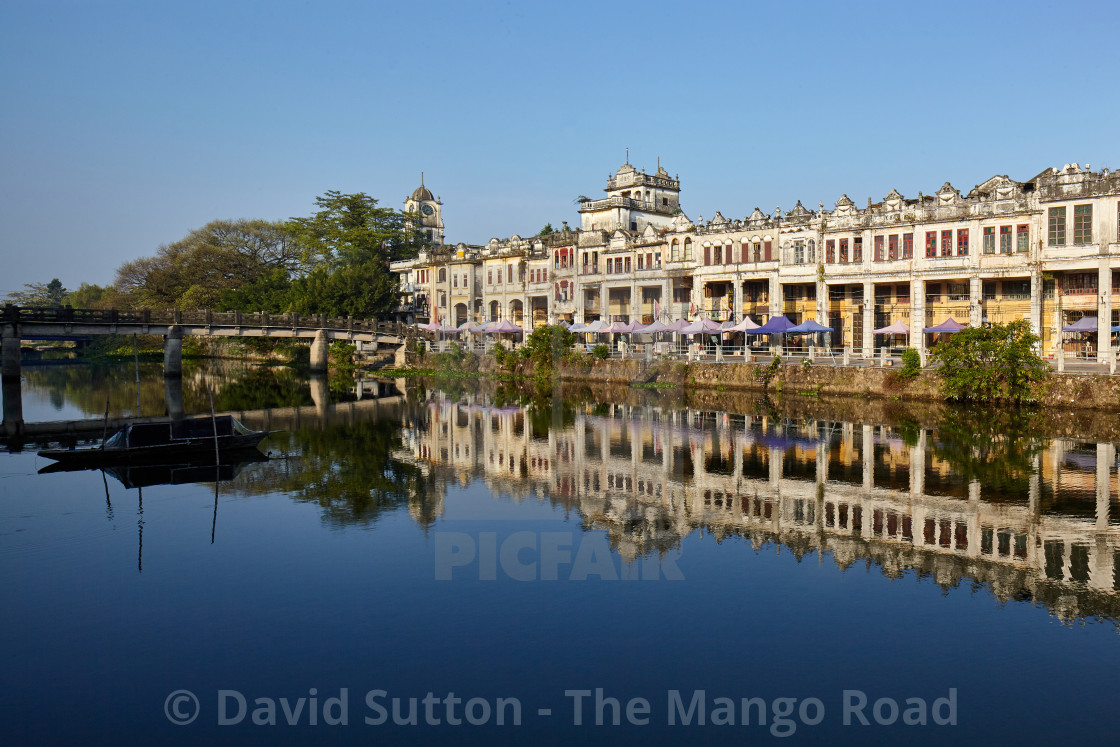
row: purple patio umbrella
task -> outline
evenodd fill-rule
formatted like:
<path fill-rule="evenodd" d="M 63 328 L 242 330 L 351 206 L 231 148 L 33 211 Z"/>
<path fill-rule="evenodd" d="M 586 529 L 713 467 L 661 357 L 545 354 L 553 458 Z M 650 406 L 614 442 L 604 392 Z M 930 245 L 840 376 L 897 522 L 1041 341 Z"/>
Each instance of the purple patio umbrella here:
<path fill-rule="evenodd" d="M 923 333 L 931 334 L 942 333 L 957 333 L 967 327 L 957 322 L 950 317 L 945 321 L 938 325 L 931 327 L 923 328 Z"/>

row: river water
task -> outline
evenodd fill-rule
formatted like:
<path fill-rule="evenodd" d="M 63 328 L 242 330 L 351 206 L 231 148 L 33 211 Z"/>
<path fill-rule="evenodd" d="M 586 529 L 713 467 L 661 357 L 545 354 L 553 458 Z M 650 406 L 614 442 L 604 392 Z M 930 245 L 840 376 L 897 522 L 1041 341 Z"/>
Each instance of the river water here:
<path fill-rule="evenodd" d="M 800 741 L 916 743 L 1110 740 L 1119 728 L 1120 515 L 1115 436 L 1065 431 L 1055 438 L 1031 414 L 907 410 L 868 403 L 768 403 L 723 396 L 688 400 L 677 394 L 578 389 L 524 393 L 488 382 L 411 382 L 400 395 L 375 398 L 345 375 L 312 382 L 287 369 L 195 367 L 182 380 L 182 405 L 187 412 L 236 411 L 246 424 L 275 431 L 261 446 L 271 459 L 226 466 L 221 473 L 48 472 L 34 442 L 10 443 L 0 458 L 0 585 L 4 742 L 24 743 L 642 743 Z M 112 415 L 163 415 L 169 399 L 157 367 L 143 369 L 138 398 L 132 367 L 26 369 L 22 392 L 25 421 L 99 420 L 109 398 Z"/>

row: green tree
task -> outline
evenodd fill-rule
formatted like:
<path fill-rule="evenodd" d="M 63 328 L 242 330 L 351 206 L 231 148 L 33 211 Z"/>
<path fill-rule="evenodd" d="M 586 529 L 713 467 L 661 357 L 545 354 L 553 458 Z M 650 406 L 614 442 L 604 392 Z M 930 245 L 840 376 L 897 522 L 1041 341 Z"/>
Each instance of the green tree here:
<path fill-rule="evenodd" d="M 5 297 L 5 302 L 21 306 L 32 306 L 39 307 L 50 306 L 61 307 L 68 292 L 57 277 L 46 283 L 33 283 L 24 285 L 24 290 L 12 292 Z"/>
<path fill-rule="evenodd" d="M 73 308 L 82 309 L 108 309 L 123 304 L 114 286 L 103 286 L 82 282 L 77 290 L 70 291 L 65 298 L 65 303 Z"/>
<path fill-rule="evenodd" d="M 315 313 L 350 314 L 357 316 L 381 316 L 395 309 L 400 299 L 399 284 L 389 272 L 389 262 L 415 257 L 420 248 L 427 245 L 408 215 L 402 212 L 377 206 L 377 200 L 363 193 L 345 194 L 333 190 L 315 199 L 319 211 L 307 218 L 293 217 L 285 225 L 301 249 L 304 266 L 311 269 L 298 287 L 293 300 L 295 310 Z"/>
<path fill-rule="evenodd" d="M 578 338 L 576 334 L 571 332 L 562 325 L 546 325 L 537 328 L 526 337 L 522 350 L 522 355 L 533 361 L 535 365 L 537 377 L 541 378 L 550 377 L 554 363 L 568 355 Z"/>
<path fill-rule="evenodd" d="M 969 328 L 954 334 L 937 345 L 931 353 L 931 361 L 940 364 L 937 370 L 943 395 L 952 400 L 998 403 L 1020 403 L 1034 401 L 1033 386 L 1048 375 L 1049 367 L 1034 350 L 1040 338 L 1032 333 L 1028 320 L 1018 320 L 1006 324 L 997 323 L 988 328 Z"/>
<path fill-rule="evenodd" d="M 542 228 L 538 235 L 541 236 L 547 236 L 552 234 L 555 232 L 549 221 L 543 228 Z"/>
<path fill-rule="evenodd" d="M 282 223 L 259 220 L 218 220 L 192 231 L 181 240 L 159 248 L 155 256 L 142 258 L 124 264 L 117 270 L 116 289 L 127 296 L 132 306 L 161 308 L 214 308 L 219 306 L 226 292 L 259 282 L 277 270 L 287 273 L 298 272 L 301 266 L 299 250 Z"/>

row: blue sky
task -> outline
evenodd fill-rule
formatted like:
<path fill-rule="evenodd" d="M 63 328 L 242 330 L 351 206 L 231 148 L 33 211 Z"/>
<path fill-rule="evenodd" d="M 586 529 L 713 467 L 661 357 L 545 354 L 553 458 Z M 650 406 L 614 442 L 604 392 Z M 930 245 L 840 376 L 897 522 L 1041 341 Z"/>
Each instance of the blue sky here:
<path fill-rule="evenodd" d="M 66 286 L 111 282 L 120 263 L 147 254 L 216 218 L 284 218 L 312 213 L 314 197 L 330 189 L 366 193 L 397 209 L 425 171 L 425 182 L 443 201 L 448 240 L 483 243 L 493 236 L 536 233 L 546 222 L 578 224 L 575 197 L 598 196 L 629 148 L 632 164 L 653 171 L 658 160 L 682 181 L 682 206 L 688 215 L 743 217 L 754 208 L 831 205 L 844 192 L 861 205 L 896 188 L 908 196 L 935 191 L 946 179 L 964 191 L 998 172 L 1019 180 L 1070 161 L 1120 169 L 1119 2 L 754 3 L 472 2 L 76 2 L 0 1 L 0 294 L 58 276 Z"/>

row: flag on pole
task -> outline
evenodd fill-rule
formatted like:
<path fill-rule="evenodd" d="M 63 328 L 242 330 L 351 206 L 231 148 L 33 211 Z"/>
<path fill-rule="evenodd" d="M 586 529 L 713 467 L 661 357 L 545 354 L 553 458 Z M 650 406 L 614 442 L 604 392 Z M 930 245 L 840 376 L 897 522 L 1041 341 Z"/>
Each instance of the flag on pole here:
<path fill-rule="evenodd" d="M 654 315 L 655 319 L 659 318 L 661 314 L 661 309 L 659 301 L 655 300 L 654 305 Z"/>

